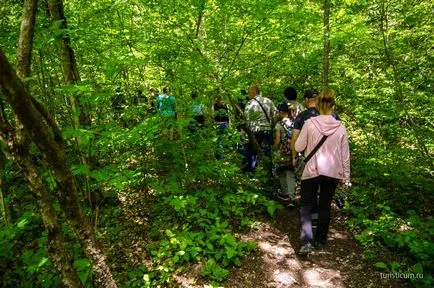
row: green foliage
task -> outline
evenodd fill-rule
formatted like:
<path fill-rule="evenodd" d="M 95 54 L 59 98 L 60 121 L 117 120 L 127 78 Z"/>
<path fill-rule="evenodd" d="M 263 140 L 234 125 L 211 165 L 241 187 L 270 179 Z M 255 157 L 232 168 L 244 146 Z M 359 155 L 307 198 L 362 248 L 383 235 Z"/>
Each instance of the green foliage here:
<path fill-rule="evenodd" d="M 79 258 L 74 260 L 74 268 L 75 268 L 80 279 L 82 283 L 91 283 L 88 281 L 91 274 L 90 261 L 86 258 Z"/>
<path fill-rule="evenodd" d="M 195 155 L 190 155 L 192 160 L 189 164 L 189 174 L 185 175 L 183 169 L 174 169 L 167 177 L 168 181 L 160 180 L 163 185 L 151 184 L 161 194 L 163 202 L 158 203 L 159 218 L 163 221 L 156 221 L 151 228 L 152 236 L 156 241 L 148 248 L 159 273 L 149 273 L 150 279 L 159 283 L 168 277 L 173 270 L 181 271 L 187 263 L 201 262 L 208 261 L 202 273 L 212 280 L 221 281 L 227 277 L 228 273 L 225 267 L 232 265 L 240 266 L 242 256 L 256 248 L 254 243 L 239 242 L 234 235 L 234 229 L 246 228 L 254 224 L 250 219 L 255 213 L 268 211 L 273 212 L 277 206 L 276 202 L 267 200 L 265 196 L 257 192 L 251 192 L 243 189 L 237 170 L 227 164 L 214 160 L 195 162 Z M 201 153 L 190 149 L 189 153 Z M 238 191 L 233 192 L 233 188 L 239 186 Z M 174 183 L 184 183 L 178 186 Z M 231 155 L 227 152 L 226 157 Z M 217 174 L 221 178 L 216 178 Z"/>
<path fill-rule="evenodd" d="M 202 271 L 202 275 L 204 276 L 208 276 L 210 279 L 215 280 L 220 282 L 224 280 L 228 277 L 229 273 L 229 271 L 221 267 L 216 263 L 214 259 L 211 259 L 207 261 L 205 266 L 203 270 Z"/>
<path fill-rule="evenodd" d="M 156 197 L 152 207 L 142 207 L 152 215 L 148 233 L 152 242 L 147 251 L 154 262 L 152 271 L 142 266 L 129 263 L 130 272 L 114 273 L 128 286 L 164 287 L 169 285 L 171 272 L 196 262 L 206 263 L 202 275 L 222 282 L 230 265 L 239 265 L 243 255 L 254 249 L 247 243 L 240 242 L 235 232 L 254 225 L 254 214 L 266 212 L 273 215 L 278 205 L 260 193 L 261 185 L 237 173 L 241 159 L 232 149 L 239 136 L 233 128 L 224 136 L 225 158 L 221 161 L 215 161 L 215 149 L 218 136 L 212 127 L 209 109 L 217 86 L 233 93 L 236 99 L 240 90 L 255 80 L 262 85 L 263 94 L 278 102 L 285 86 L 294 85 L 299 92 L 312 87 L 320 88 L 322 56 L 322 7 L 319 1 L 128 1 L 85 1 L 71 0 L 64 3 L 71 40 L 82 82 L 65 86 L 60 75 L 61 61 L 56 43 L 65 31 L 58 31 L 43 9 L 38 10 L 30 86 L 32 94 L 47 106 L 60 126 L 67 143 L 68 161 L 84 192 L 83 200 L 91 200 L 91 192 L 100 191 L 103 196 L 95 206 L 104 206 L 112 198 L 126 198 L 132 190 Z M 432 120 L 433 94 L 432 15 L 433 1 L 346 1 L 334 1 L 332 11 L 330 86 L 337 91 L 337 110 L 350 133 L 354 187 L 349 205 L 350 225 L 359 231 L 358 240 L 369 248 L 381 244 L 397 253 L 399 259 L 387 263 L 374 260 L 378 268 L 387 271 L 424 271 L 424 280 L 414 280 L 417 285 L 432 286 L 433 254 L 433 165 L 434 133 Z M 10 191 L 6 198 L 14 224 L 1 231 L 1 268 L 6 280 L 49 287 L 59 284 L 41 244 L 46 239 L 23 178 L 9 162 L 2 173 Z M 147 97 L 149 88 L 160 88 L 168 83 L 173 87 L 178 106 L 177 137 L 175 141 L 164 141 L 160 117 L 149 112 L 149 107 L 131 105 L 137 89 L 142 89 Z M 23 1 L 7 0 L 0 8 L 0 41 L 9 59 L 14 59 Z M 127 224 L 121 221 L 122 208 L 116 206 L 99 213 L 92 207 L 84 207 L 92 219 L 105 219 L 96 234 L 102 239 L 115 244 Z M 206 129 L 188 133 L 190 91 L 196 91 L 208 110 Z M 91 106 L 92 127 L 76 127 L 70 119 L 81 111 L 71 111 L 69 98 L 76 95 Z M 110 101 L 117 86 L 122 87 L 127 104 L 119 117 L 114 117 Z M 83 281 L 89 281 L 89 266 L 77 247 L 73 247 L 76 268 Z M 51 192 L 59 188 L 48 171 L 43 171 L 43 177 Z M 7 106 L 4 113 L 14 123 L 11 110 Z M 17 286 L 15 282 L 5 282 L 7 286 Z"/>
<path fill-rule="evenodd" d="M 14 224 L 0 228 L 0 267 L 8 267 L 8 269 L 0 269 L 1 287 L 55 287 L 61 285 L 60 280 L 55 270 L 48 257 L 45 247 L 47 237 L 45 233 L 41 233 L 41 220 L 40 216 L 32 212 L 25 212 Z M 33 239 L 38 239 L 36 244 Z"/>
<path fill-rule="evenodd" d="M 376 262 L 374 266 L 388 272 L 395 273 L 403 273 L 405 272 L 424 275 L 423 279 L 412 279 L 419 287 L 430 287 L 433 282 L 432 275 L 428 272 L 434 268 L 433 256 L 434 244 L 432 240 L 434 236 L 434 220 L 431 216 L 422 221 L 415 211 L 409 211 L 406 217 L 399 215 L 391 210 L 389 206 L 382 204 L 378 204 L 374 207 L 370 206 L 359 207 L 358 203 L 353 202 L 348 209 L 352 216 L 349 222 L 350 226 L 362 230 L 355 238 L 369 249 L 382 249 L 381 245 L 395 251 L 399 251 L 399 262 L 393 262 L 389 264 L 382 262 Z M 355 189 L 354 193 L 361 193 L 360 189 Z"/>

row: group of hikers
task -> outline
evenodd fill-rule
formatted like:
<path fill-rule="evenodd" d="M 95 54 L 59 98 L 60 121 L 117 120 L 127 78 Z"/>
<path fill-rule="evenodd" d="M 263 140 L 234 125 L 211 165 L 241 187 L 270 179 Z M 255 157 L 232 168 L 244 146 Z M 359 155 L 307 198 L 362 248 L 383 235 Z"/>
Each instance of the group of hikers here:
<path fill-rule="evenodd" d="M 278 179 L 279 187 L 276 196 L 289 207 L 295 207 L 298 203 L 300 210 L 300 256 L 307 256 L 314 248 L 322 250 L 326 243 L 331 215 L 331 206 L 335 192 L 339 185 L 344 188 L 350 187 L 350 157 L 347 132 L 339 117 L 335 112 L 335 92 L 329 88 L 319 93 L 315 88 L 304 92 L 304 106 L 297 102 L 297 90 L 288 86 L 284 91 L 284 99 L 276 106 L 269 98 L 262 96 L 259 85 L 253 84 L 246 91 L 242 90 L 237 105 L 231 97 L 235 117 L 241 124 L 236 127 L 246 139 L 241 150 L 244 157 L 241 169 L 250 175 L 254 174 L 259 161 L 263 161 L 271 184 L 274 178 Z M 175 97 L 171 93 L 170 87 L 165 87 L 160 95 L 156 90 L 151 90 L 151 99 L 146 99 L 148 109 L 160 115 L 162 119 L 162 133 L 167 140 L 172 140 L 174 136 L 174 123 L 177 118 Z M 231 110 L 223 100 L 220 90 L 216 90 L 215 101 L 211 107 L 212 121 L 217 128 L 218 142 L 216 155 L 218 159 L 224 158 L 222 139 L 225 130 L 231 126 Z M 191 114 L 190 132 L 194 132 L 205 125 L 205 106 L 198 98 L 198 94 L 194 91 L 191 95 Z M 300 179 L 300 201 L 296 203 L 296 181 Z M 312 220 L 316 220 L 316 230 L 313 234 Z"/>
<path fill-rule="evenodd" d="M 258 85 L 251 85 L 248 91 L 249 100 L 244 110 L 247 126 L 265 156 L 269 158 L 269 164 L 267 168 L 272 176 L 273 167 L 279 180 L 280 188 L 277 197 L 288 202 L 288 206 L 294 207 L 296 190 L 296 179 L 300 177 L 300 245 L 299 255 L 308 255 L 312 250 L 312 246 L 320 250 L 324 249 L 329 228 L 331 204 L 336 190 L 339 184 L 346 188 L 350 186 L 350 157 L 347 132 L 335 111 L 335 91 L 328 89 L 320 93 L 316 89 L 307 90 L 304 94 L 304 102 L 306 109 L 297 101 L 297 92 L 293 87 L 289 87 L 284 90 L 285 99 L 275 107 L 271 100 L 262 96 Z M 250 141 L 247 147 L 246 155 L 249 169 L 255 169 L 257 160 L 257 152 Z M 312 222 L 313 217 L 317 218 L 315 235 L 313 235 Z"/>

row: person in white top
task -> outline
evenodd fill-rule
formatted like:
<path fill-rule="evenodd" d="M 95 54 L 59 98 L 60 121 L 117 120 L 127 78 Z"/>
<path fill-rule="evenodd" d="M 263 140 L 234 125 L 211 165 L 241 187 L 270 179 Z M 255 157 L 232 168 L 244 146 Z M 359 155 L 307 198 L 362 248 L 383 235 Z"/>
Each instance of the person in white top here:
<path fill-rule="evenodd" d="M 247 124 L 261 148 L 265 156 L 270 158 L 268 170 L 270 178 L 272 177 L 271 168 L 271 148 L 273 140 L 272 123 L 276 109 L 272 101 L 265 97 L 261 96 L 260 87 L 253 83 L 248 90 L 248 94 L 249 100 L 245 108 L 245 116 L 247 120 Z M 255 172 L 258 160 L 258 156 L 251 142 L 246 146 L 246 155 L 248 163 L 244 171 L 251 172 Z"/>

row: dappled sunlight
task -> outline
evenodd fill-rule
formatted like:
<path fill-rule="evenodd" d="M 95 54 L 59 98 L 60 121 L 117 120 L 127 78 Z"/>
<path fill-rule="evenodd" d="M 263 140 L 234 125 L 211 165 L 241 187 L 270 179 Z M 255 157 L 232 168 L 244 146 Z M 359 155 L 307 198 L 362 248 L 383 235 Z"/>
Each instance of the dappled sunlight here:
<path fill-rule="evenodd" d="M 262 251 L 266 252 L 270 252 L 271 248 L 271 245 L 267 242 L 260 242 L 259 241 L 258 246 Z"/>
<path fill-rule="evenodd" d="M 278 270 L 275 270 L 273 274 L 273 280 L 278 283 L 285 285 L 284 287 L 290 287 L 290 286 L 295 284 L 299 282 L 297 280 L 296 278 L 297 276 L 293 275 L 296 273 L 291 273 L 287 270 L 282 271 Z"/>
<path fill-rule="evenodd" d="M 287 267 L 292 270 L 298 270 L 302 269 L 302 265 L 300 261 L 298 259 L 292 258 L 294 259 L 288 259 L 285 264 L 286 264 Z"/>
<path fill-rule="evenodd" d="M 323 287 L 321 288 L 330 287 L 336 288 L 341 287 L 345 287 L 342 281 L 341 276 L 339 271 L 331 269 L 317 268 L 315 269 L 308 269 L 302 272 L 303 281 L 311 287 Z"/>
<path fill-rule="evenodd" d="M 262 254 L 261 258 L 264 263 L 260 266 L 266 271 L 268 282 L 267 287 L 345 287 L 341 276 L 341 272 L 337 268 L 333 269 L 335 265 L 329 260 L 322 261 L 321 258 L 315 260 L 309 261 L 305 258 L 299 258 L 296 253 L 296 249 L 289 240 L 287 236 L 276 231 L 271 227 L 266 224 L 261 224 L 256 233 L 250 235 L 250 241 L 256 241 L 258 244 L 258 249 Z M 347 235 L 341 231 L 331 229 L 331 236 L 336 239 L 347 239 Z M 312 258 L 323 257 L 322 255 L 326 255 L 330 258 L 331 252 L 325 251 L 317 251 L 313 250 Z"/>
<path fill-rule="evenodd" d="M 328 242 L 324 250 L 313 249 L 309 257 L 300 257 L 297 253 L 299 248 L 298 229 L 298 210 L 280 209 L 276 217 L 271 223 L 263 222 L 241 237 L 245 241 L 252 241 L 258 243 L 258 249 L 254 254 L 247 257 L 240 268 L 234 270 L 230 280 L 225 282 L 223 286 L 227 288 L 264 288 L 319 287 L 323 288 L 364 287 L 409 287 L 402 283 L 393 282 L 389 279 L 379 279 L 377 272 L 369 267 L 361 256 L 361 251 L 354 241 L 350 231 L 346 231 L 342 223 L 344 219 L 336 215 L 330 226 Z"/>
<path fill-rule="evenodd" d="M 343 240 L 348 238 L 348 233 L 343 231 L 338 231 L 335 229 L 331 228 L 329 231 L 329 237 L 331 240 L 336 239 L 338 239 Z"/>
<path fill-rule="evenodd" d="M 288 256 L 296 254 L 293 248 L 289 245 L 283 246 L 280 244 L 274 245 L 267 242 L 260 241 L 258 244 L 259 249 L 263 251 L 269 258 L 281 260 Z"/>
<path fill-rule="evenodd" d="M 120 202 L 120 208 L 122 208 L 122 216 L 127 222 L 134 223 L 140 226 L 147 226 L 149 219 L 149 211 L 140 209 L 135 209 L 132 207 L 145 207 L 150 204 L 147 202 L 152 202 L 152 196 L 153 192 L 151 189 L 143 190 L 139 190 L 135 191 L 128 188 L 124 190 L 117 193 L 118 199 Z"/>

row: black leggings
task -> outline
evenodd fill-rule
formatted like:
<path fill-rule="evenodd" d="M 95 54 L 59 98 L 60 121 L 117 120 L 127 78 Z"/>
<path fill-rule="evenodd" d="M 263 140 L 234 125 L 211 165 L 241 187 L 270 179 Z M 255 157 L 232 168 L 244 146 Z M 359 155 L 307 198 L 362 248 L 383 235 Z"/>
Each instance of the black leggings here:
<path fill-rule="evenodd" d="M 300 213 L 300 240 L 301 244 L 312 243 L 313 240 L 312 223 L 310 212 L 314 199 L 317 197 L 318 189 L 320 189 L 319 207 L 319 213 L 318 224 L 315 236 L 315 241 L 325 245 L 330 222 L 330 209 L 333 196 L 339 181 L 338 179 L 325 176 L 319 176 L 314 178 L 301 181 L 301 190 Z"/>

